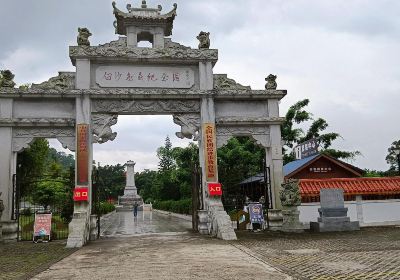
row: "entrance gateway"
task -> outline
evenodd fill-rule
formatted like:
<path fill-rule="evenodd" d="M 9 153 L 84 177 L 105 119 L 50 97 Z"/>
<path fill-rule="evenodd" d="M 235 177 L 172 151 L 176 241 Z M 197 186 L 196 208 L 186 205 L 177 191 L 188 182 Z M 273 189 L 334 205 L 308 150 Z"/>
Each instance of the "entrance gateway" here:
<path fill-rule="evenodd" d="M 88 190 L 88 201 L 75 201 L 73 218 L 69 226 L 68 247 L 81 247 L 89 240 L 92 191 L 91 192 L 92 144 L 115 140 L 116 134 L 110 127 L 116 123 L 119 115 L 158 115 L 171 114 L 175 123 L 181 126 L 181 131 L 176 133 L 177 137 L 198 140 L 202 180 L 202 207 L 198 211 L 198 229 L 201 234 L 209 234 L 226 240 L 237 239 L 219 196 L 210 196 L 207 185 L 218 181 L 216 147 L 222 147 L 232 136 L 249 136 L 266 150 L 266 165 L 270 168 L 273 208 L 281 209 L 278 192 L 283 179 L 282 170 L 282 153 L 280 125 L 284 121 L 279 116 L 279 100 L 285 96 L 286 90 L 276 90 L 275 76 L 269 74 L 266 90 L 253 90 L 248 86 L 241 85 L 223 74 L 213 74 L 213 67 L 218 59 L 218 50 L 210 48 L 209 33 L 201 32 L 197 37 L 200 42 L 198 49 L 187 47 L 171 40 L 173 22 L 177 14 L 177 4 L 169 13 L 161 14 L 161 6 L 155 9 L 147 7 L 145 0 L 139 9 L 128 4 L 125 12 L 118 9 L 116 3 L 112 4 L 115 17 L 114 25 L 116 34 L 122 35 L 118 40 L 97 46 L 90 46 L 89 39 L 91 34 L 87 28 L 79 28 L 78 46 L 69 46 L 69 55 L 76 72 L 63 72 L 43 83 L 34 85 L 29 89 L 15 89 L 12 82 L 4 83 L 0 90 L 0 190 L 5 206 L 1 219 L 3 223 L 3 238 L 16 239 L 17 224 L 12 213 L 15 201 L 13 179 L 16 172 L 17 153 L 28 147 L 35 137 L 57 138 L 64 147 L 76 153 L 76 188 Z M 139 41 L 150 41 L 152 48 L 138 47 Z"/>

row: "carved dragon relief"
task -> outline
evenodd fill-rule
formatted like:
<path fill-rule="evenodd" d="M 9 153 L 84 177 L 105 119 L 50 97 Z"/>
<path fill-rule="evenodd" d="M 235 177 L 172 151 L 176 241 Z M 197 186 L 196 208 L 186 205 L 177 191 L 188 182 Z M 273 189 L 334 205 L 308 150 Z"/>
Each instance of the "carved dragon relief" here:
<path fill-rule="evenodd" d="M 251 90 L 251 87 L 249 86 L 244 86 L 238 83 L 234 80 L 227 77 L 227 74 L 214 74 L 214 89 L 234 89 L 247 90 Z"/>
<path fill-rule="evenodd" d="M 60 141 L 63 147 L 73 151 L 75 150 L 75 128 L 71 127 L 59 128 L 51 128 L 46 127 L 42 128 L 13 128 L 13 143 L 12 150 L 15 152 L 19 152 L 28 147 L 32 142 L 36 138 L 55 138 Z"/>
<path fill-rule="evenodd" d="M 200 102 L 196 100 L 187 100 L 183 101 L 177 100 L 152 100 L 148 101 L 142 100 L 93 100 L 92 105 L 92 111 L 100 113 L 134 113 L 138 112 L 143 113 L 185 113 L 200 112 Z"/>
<path fill-rule="evenodd" d="M 236 136 L 250 136 L 255 140 L 257 144 L 263 147 L 270 147 L 269 128 L 266 126 L 217 126 L 216 137 L 217 135 L 217 148 L 221 147 L 226 144 L 231 137 Z"/>
<path fill-rule="evenodd" d="M 172 47 L 168 48 L 140 48 L 128 47 L 118 43 L 112 43 L 114 44 L 103 45 L 92 47 L 70 46 L 69 51 L 70 58 L 84 57 L 86 56 L 91 57 L 95 56 L 110 57 L 133 58 L 160 59 L 170 58 L 174 59 L 178 59 L 182 58 L 186 59 L 203 60 L 218 60 L 218 51 L 214 49 L 189 49 Z"/>
<path fill-rule="evenodd" d="M 181 131 L 175 133 L 177 137 L 183 139 L 185 138 L 192 139 L 192 137 L 195 142 L 199 139 L 200 121 L 200 114 L 175 114 L 177 115 L 173 115 L 173 119 L 174 123 L 180 126 L 181 126 Z"/>
<path fill-rule="evenodd" d="M 32 89 L 52 89 L 59 90 L 74 89 L 75 87 L 75 73 L 73 72 L 59 72 L 58 76 L 50 78 L 48 81 L 43 82 L 39 84 L 32 84 Z"/>
<path fill-rule="evenodd" d="M 116 138 L 117 134 L 117 133 L 112 131 L 111 126 L 116 124 L 118 120 L 118 115 L 114 114 L 94 114 L 91 116 L 92 122 L 93 143 L 97 143 L 101 144 L 106 142 L 108 141 L 112 141 Z"/>

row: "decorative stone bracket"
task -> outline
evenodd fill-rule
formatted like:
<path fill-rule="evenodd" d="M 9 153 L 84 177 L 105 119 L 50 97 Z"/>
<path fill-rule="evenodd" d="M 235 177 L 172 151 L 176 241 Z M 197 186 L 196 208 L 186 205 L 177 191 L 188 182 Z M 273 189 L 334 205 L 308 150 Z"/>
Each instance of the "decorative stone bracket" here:
<path fill-rule="evenodd" d="M 97 143 L 101 144 L 106 142 L 108 141 L 112 141 L 116 138 L 117 134 L 117 133 L 112 131 L 111 126 L 116 124 L 118 120 L 118 115 L 116 114 L 92 114 L 91 118 L 92 120 L 93 143 Z"/>
<path fill-rule="evenodd" d="M 180 126 L 181 126 L 181 131 L 175 133 L 177 137 L 182 139 L 185 138 L 192 139 L 192 137 L 195 142 L 199 139 L 200 119 L 200 114 L 175 114 L 174 116 L 173 114 L 173 119 L 174 123 Z"/>

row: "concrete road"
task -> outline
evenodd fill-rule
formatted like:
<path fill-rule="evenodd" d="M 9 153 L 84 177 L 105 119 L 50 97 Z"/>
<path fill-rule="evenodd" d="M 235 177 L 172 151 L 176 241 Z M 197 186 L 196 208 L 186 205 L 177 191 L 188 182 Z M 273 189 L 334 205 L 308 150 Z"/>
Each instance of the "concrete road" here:
<path fill-rule="evenodd" d="M 192 225 L 190 221 L 158 213 L 154 211 L 139 211 L 137 217 L 135 218 L 132 212 L 117 212 L 109 216 L 107 219 L 103 220 L 101 227 L 101 237 L 116 237 L 131 236 L 141 234 L 172 232 L 186 232 L 191 230 Z"/>
<path fill-rule="evenodd" d="M 227 242 L 209 237 L 191 233 L 185 230 L 190 229 L 191 222 L 154 213 L 146 213 L 138 216 L 137 220 L 133 220 L 133 214 L 128 212 L 121 212 L 110 216 L 100 240 L 91 243 L 51 267 L 47 270 L 32 278 L 36 280 L 77 279 L 83 280 L 88 279 L 92 280 L 101 279 L 155 279 L 204 279 L 211 280 L 224 279 L 228 280 L 237 279 L 265 279 L 278 280 L 291 278 L 268 265 L 245 250 L 239 249 L 236 242 Z"/>

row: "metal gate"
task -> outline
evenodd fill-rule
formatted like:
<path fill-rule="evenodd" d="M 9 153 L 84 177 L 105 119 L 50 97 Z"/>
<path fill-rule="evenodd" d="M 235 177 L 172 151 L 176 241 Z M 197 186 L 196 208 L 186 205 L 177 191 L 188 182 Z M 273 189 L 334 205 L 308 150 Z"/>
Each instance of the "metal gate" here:
<path fill-rule="evenodd" d="M 73 182 L 69 182 L 74 178 L 62 182 L 65 187 L 65 199 L 55 202 L 49 194 L 48 197 L 48 202 L 40 204 L 34 199 L 32 194 L 26 195 L 21 195 L 21 186 L 18 173 L 13 176 L 13 204 L 12 219 L 17 220 L 17 241 L 29 241 L 33 240 L 35 214 L 45 214 L 52 213 L 51 228 L 51 234 L 50 239 L 53 240 L 68 239 L 68 225 L 72 218 L 73 208 L 72 194 L 73 190 Z M 60 183 L 60 181 L 48 179 L 45 181 L 50 184 L 54 182 Z M 73 168 L 69 171 L 74 174 Z"/>
<path fill-rule="evenodd" d="M 194 164 L 192 170 L 192 228 L 194 231 L 198 231 L 198 222 L 197 211 L 201 209 L 203 209 L 203 204 L 201 177 L 201 173 L 198 164 Z"/>

